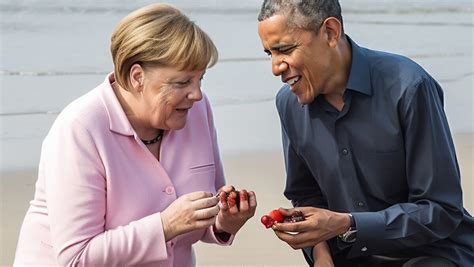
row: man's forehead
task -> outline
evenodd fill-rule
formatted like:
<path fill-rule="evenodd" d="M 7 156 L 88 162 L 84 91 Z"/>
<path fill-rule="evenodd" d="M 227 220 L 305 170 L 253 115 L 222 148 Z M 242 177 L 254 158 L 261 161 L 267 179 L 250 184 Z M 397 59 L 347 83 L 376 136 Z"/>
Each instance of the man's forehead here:
<path fill-rule="evenodd" d="M 259 22 L 259 27 L 265 27 L 267 30 L 272 31 L 277 31 L 275 30 L 281 31 L 282 29 L 287 27 L 287 17 L 283 15 L 279 14 L 275 14 L 277 15 L 274 15 L 265 19 L 265 20 Z"/>

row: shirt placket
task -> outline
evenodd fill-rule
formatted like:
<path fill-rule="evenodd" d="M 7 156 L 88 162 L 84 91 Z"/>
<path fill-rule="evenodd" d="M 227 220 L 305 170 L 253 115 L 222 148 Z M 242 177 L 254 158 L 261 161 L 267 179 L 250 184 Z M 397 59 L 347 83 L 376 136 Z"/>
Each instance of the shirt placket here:
<path fill-rule="evenodd" d="M 345 105 L 335 120 L 334 127 L 336 142 L 338 147 L 339 165 L 341 177 L 339 177 L 344 185 L 346 186 L 346 192 L 350 193 L 346 197 L 346 201 L 351 203 L 346 203 L 347 208 L 351 207 L 350 211 L 367 211 L 367 206 L 363 192 L 360 191 L 359 179 L 358 179 L 352 151 L 351 149 L 350 136 L 349 132 L 346 127 L 346 117 L 348 114 L 350 109 L 352 98 L 351 92 L 344 95 Z"/>

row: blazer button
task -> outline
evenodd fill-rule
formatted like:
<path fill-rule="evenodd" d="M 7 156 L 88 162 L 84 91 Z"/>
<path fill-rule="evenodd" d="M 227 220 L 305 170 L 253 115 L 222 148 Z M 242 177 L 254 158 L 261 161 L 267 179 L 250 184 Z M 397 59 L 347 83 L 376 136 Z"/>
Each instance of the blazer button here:
<path fill-rule="evenodd" d="M 174 189 L 173 186 L 166 186 L 164 192 L 169 195 L 172 195 L 174 193 Z"/>

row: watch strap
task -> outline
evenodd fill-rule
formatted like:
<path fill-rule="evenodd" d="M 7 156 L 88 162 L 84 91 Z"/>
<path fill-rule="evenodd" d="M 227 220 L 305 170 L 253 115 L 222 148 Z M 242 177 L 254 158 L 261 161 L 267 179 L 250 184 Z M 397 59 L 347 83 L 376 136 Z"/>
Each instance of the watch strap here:
<path fill-rule="evenodd" d="M 356 240 L 357 229 L 356 226 L 355 221 L 352 215 L 352 214 L 349 213 L 350 221 L 350 226 L 348 230 L 344 233 L 340 235 L 339 236 L 339 237 L 343 242 L 348 243 L 354 243 Z"/>

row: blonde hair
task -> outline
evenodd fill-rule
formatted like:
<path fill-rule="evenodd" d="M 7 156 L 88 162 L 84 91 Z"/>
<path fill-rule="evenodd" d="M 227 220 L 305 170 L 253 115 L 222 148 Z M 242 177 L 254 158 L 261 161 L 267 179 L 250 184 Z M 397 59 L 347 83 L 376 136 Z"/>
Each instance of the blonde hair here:
<path fill-rule="evenodd" d="M 202 70 L 212 66 L 217 62 L 218 56 L 217 49 L 208 35 L 186 16 L 176 8 L 168 4 L 153 4 L 139 9 L 131 13 L 121 20 L 112 35 L 111 40 L 111 50 L 114 66 L 114 70 L 117 83 L 124 88 L 129 88 L 130 83 L 129 74 L 131 67 L 135 64 L 140 64 L 143 68 L 155 66 L 174 66 L 182 70 Z"/>

